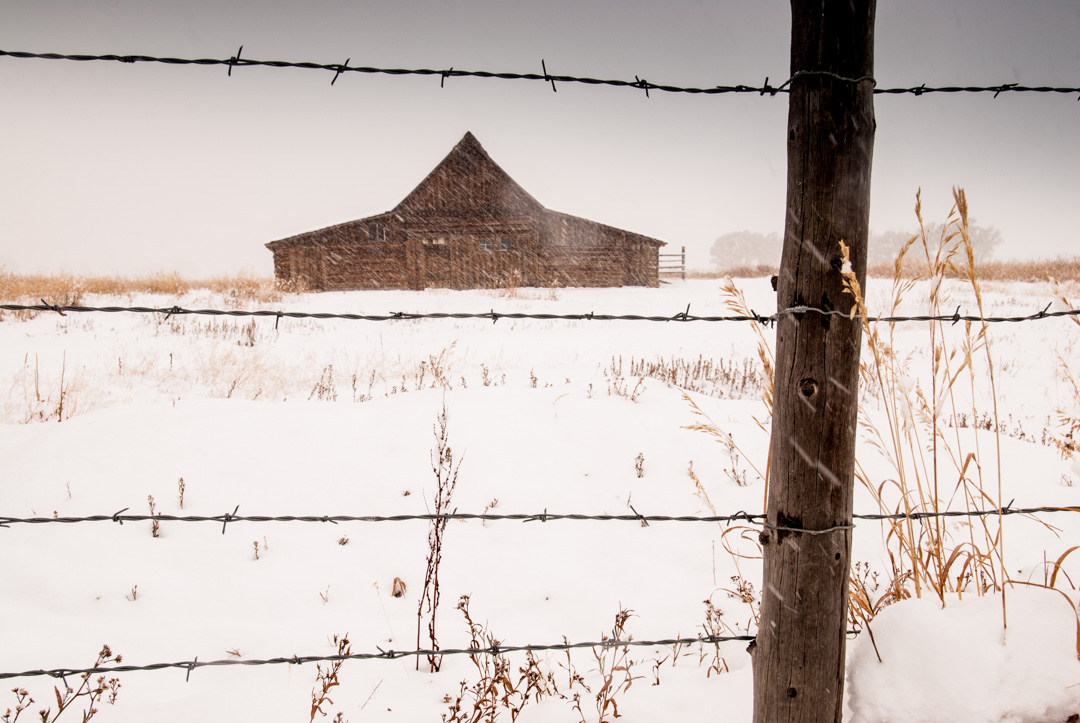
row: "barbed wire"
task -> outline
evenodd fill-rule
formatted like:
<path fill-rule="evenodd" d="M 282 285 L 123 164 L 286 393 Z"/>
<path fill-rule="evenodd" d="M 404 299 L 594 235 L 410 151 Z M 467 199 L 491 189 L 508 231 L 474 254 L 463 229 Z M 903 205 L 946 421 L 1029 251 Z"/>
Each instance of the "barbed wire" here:
<path fill-rule="evenodd" d="M 263 659 L 224 659 L 199 662 L 197 657 L 190 661 L 136 665 L 106 665 L 89 668 L 61 668 L 32 670 L 10 673 L 0 673 L 0 679 L 49 676 L 55 678 L 63 678 L 69 675 L 150 671 L 174 668 L 186 669 L 189 675 L 195 668 L 227 666 L 299 665 L 312 662 L 330 662 L 350 660 L 391 660 L 408 657 L 468 655 L 500 655 L 519 652 L 565 651 L 584 648 L 661 647 L 701 644 L 716 644 L 735 641 L 752 642 L 756 636 L 748 635 L 736 635 L 720 636 L 709 634 L 691 638 L 673 638 L 653 640 L 613 639 L 590 642 L 514 645 L 494 643 L 487 647 L 480 647 L 401 651 L 385 650 L 376 645 L 377 653 L 357 653 L 316 656 L 294 656 Z M 848 635 L 859 635 L 860 630 L 850 630 Z"/>
<path fill-rule="evenodd" d="M 443 88 L 447 79 L 461 77 L 508 80 L 540 81 L 557 92 L 557 83 L 566 83 L 627 88 L 644 91 L 648 98 L 650 91 L 703 95 L 740 94 L 745 93 L 773 97 L 790 92 L 790 85 L 796 80 L 806 77 L 829 77 L 840 81 L 853 83 L 870 82 L 874 85 L 874 94 L 907 94 L 917 96 L 932 94 L 993 93 L 995 98 L 1002 93 L 1026 92 L 1033 93 L 1077 94 L 1080 101 L 1080 87 L 1025 86 L 1014 82 L 988 86 L 929 86 L 925 84 L 911 87 L 877 88 L 875 79 L 869 76 L 850 78 L 825 71 L 800 71 L 777 86 L 770 85 L 768 76 L 762 85 L 718 85 L 707 87 L 693 87 L 653 83 L 635 75 L 633 80 L 608 79 L 548 73 L 545 60 L 541 59 L 541 73 L 496 72 L 480 70 L 414 68 L 390 68 L 350 65 L 351 58 L 342 63 L 320 63 L 305 61 L 259 60 L 242 56 L 243 45 L 236 54 L 228 58 L 187 58 L 124 54 L 71 54 L 0 50 L 0 56 L 23 59 L 93 62 L 98 61 L 131 64 L 146 63 L 179 66 L 226 66 L 230 77 L 234 68 L 245 67 L 286 68 L 332 72 L 331 86 L 345 73 L 374 74 L 393 76 L 425 76 L 438 77 Z"/>
<path fill-rule="evenodd" d="M 766 325 L 775 324 L 780 317 L 788 315 L 798 317 L 807 313 L 830 317 L 861 318 L 858 313 L 805 306 L 793 306 L 768 315 L 760 315 L 751 309 L 749 314 L 698 316 L 689 313 L 690 305 L 683 311 L 670 315 L 611 314 L 591 312 L 565 313 L 510 312 L 393 312 L 383 314 L 365 314 L 338 312 L 317 312 L 258 310 L 189 309 L 177 306 L 168 307 L 116 306 L 99 307 L 50 304 L 43 300 L 38 305 L 0 304 L 0 311 L 29 311 L 65 313 L 116 313 L 161 314 L 167 319 L 173 316 L 199 315 L 243 317 L 275 317 L 275 329 L 282 318 L 305 319 L 373 321 L 377 322 L 442 319 L 481 319 L 496 322 L 501 319 L 520 320 L 690 322 L 755 322 Z M 965 313 L 961 315 L 959 305 L 953 314 L 872 316 L 867 319 L 871 323 L 930 322 L 946 322 L 955 324 L 960 322 L 1017 323 L 1060 317 L 1080 316 L 1080 309 L 1050 311 L 1049 303 L 1044 309 L 1027 315 L 987 317 Z"/>
<path fill-rule="evenodd" d="M 631 506 L 632 514 L 551 513 L 547 509 L 538 513 L 465 513 L 461 512 L 387 515 L 240 515 L 238 504 L 232 512 L 214 515 L 127 514 L 128 507 L 114 513 L 83 516 L 23 517 L 0 516 L 0 528 L 18 524 L 72 524 L 96 522 L 169 522 L 222 524 L 222 535 L 229 523 L 284 523 L 289 522 L 338 524 L 354 522 L 365 523 L 386 523 L 416 521 L 514 521 L 523 522 L 590 521 L 638 522 L 643 527 L 655 522 L 698 523 L 721 523 L 746 522 L 750 524 L 764 524 L 766 514 L 741 511 L 723 515 L 662 515 L 642 514 Z M 937 518 L 1024 515 L 1064 512 L 1080 512 L 1080 506 L 1055 506 L 1013 507 L 1011 502 L 1003 507 L 973 510 L 952 510 L 885 513 L 855 513 L 852 518 L 874 521 L 925 520 Z M 779 527 L 793 531 L 808 532 L 802 529 Z"/>

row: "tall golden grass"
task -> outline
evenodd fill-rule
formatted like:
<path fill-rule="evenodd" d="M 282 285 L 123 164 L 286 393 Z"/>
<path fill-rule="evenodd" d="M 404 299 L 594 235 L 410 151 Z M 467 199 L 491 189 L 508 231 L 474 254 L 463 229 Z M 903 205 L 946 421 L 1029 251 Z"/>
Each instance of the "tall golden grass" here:
<path fill-rule="evenodd" d="M 860 423 L 865 441 L 887 461 L 891 474 L 881 481 L 857 461 L 856 476 L 886 513 L 939 513 L 950 508 L 950 500 L 958 500 L 966 511 L 1001 506 L 1000 437 L 994 432 L 995 479 L 983 479 L 984 465 L 978 435 L 971 441 L 964 440 L 955 427 L 950 435 L 944 424 L 962 413 L 980 414 L 976 406 L 977 391 L 987 391 L 994 431 L 999 428 L 992 349 L 985 323 L 966 323 L 959 337 L 949 338 L 944 322 L 929 323 L 929 379 L 912 383 L 912 372 L 894 341 L 894 325 L 865 321 L 869 317 L 860 286 L 848 262 L 845 266 L 845 286 L 862 318 L 869 354 L 861 364 L 861 385 L 875 397 L 861 405 Z M 1004 537 L 999 518 L 976 517 L 977 523 L 952 529 L 939 517 L 927 524 L 907 519 L 890 522 L 884 538 L 893 565 L 890 588 L 883 599 L 896 599 L 930 592 L 944 603 L 946 594 L 973 590 L 977 595 L 1001 591 L 1004 612 L 1004 589 L 1009 580 L 1003 561 Z M 929 312 L 938 316 L 949 302 L 946 278 L 962 278 L 968 283 L 982 314 L 983 301 L 969 234 L 966 199 L 962 190 L 954 190 L 954 206 L 939 239 L 928 238 L 921 214 L 921 200 L 917 197 L 915 211 L 921 232 L 909 239 L 894 262 L 888 316 L 893 314 L 918 281 L 927 281 Z M 844 259 L 848 261 L 848 249 L 842 244 Z"/>
<path fill-rule="evenodd" d="M 1060 281 L 1080 281 L 1080 256 L 1060 256 L 1049 259 L 979 261 L 978 266 L 979 278 L 984 281 L 996 281 L 1045 282 L 1051 278 Z M 778 274 L 778 266 L 768 265 L 754 265 L 726 269 L 721 271 L 695 269 L 687 271 L 686 278 L 693 279 L 754 278 L 768 277 Z M 883 279 L 892 279 L 896 272 L 895 263 L 886 262 L 868 266 L 868 277 Z M 925 270 L 921 265 L 921 261 L 914 258 L 905 258 L 900 271 L 902 278 L 912 278 L 923 275 Z M 945 278 L 964 279 L 958 269 L 944 269 Z"/>
<path fill-rule="evenodd" d="M 848 250 L 841 242 L 846 290 L 855 300 L 854 312 L 860 313 L 869 354 L 861 363 L 861 385 L 869 397 L 860 403 L 860 424 L 864 441 L 887 461 L 888 473 L 873 473 L 857 456 L 855 475 L 885 514 L 903 514 L 904 518 L 884 521 L 881 535 L 892 566 L 885 591 L 876 597 L 869 566 L 851 571 L 851 621 L 867 625 L 882 607 L 907 597 L 931 595 L 945 605 L 949 595 L 996 595 L 1000 597 L 1003 628 L 1008 626 L 1006 590 L 1019 585 L 1043 588 L 1064 595 L 1076 615 L 1077 611 L 1066 592 L 1056 587 L 1062 563 L 1076 547 L 1059 556 L 1046 583 L 1012 579 L 1005 561 L 1005 536 L 1001 513 L 949 521 L 939 516 L 917 522 L 910 515 L 956 511 L 970 512 L 1002 508 L 1001 439 L 995 366 L 987 322 L 967 322 L 953 335 L 945 322 L 928 323 L 928 367 L 918 380 L 893 340 L 894 325 L 869 321 L 862 291 L 848 261 Z M 980 282 L 985 278 L 981 264 L 978 272 L 969 230 L 967 201 L 963 189 L 954 189 L 954 204 L 939 238 L 929 238 L 921 215 L 921 202 L 917 194 L 915 210 L 920 231 L 904 245 L 893 265 L 890 315 L 894 314 L 905 295 L 911 293 L 919 281 L 927 289 L 930 315 L 941 315 L 950 304 L 948 279 L 960 278 L 974 296 L 980 316 L 986 316 Z M 976 433 L 964 436 L 952 421 L 969 414 L 991 420 L 989 445 Z M 1080 657 L 1080 617 L 1077 613 L 1076 644 Z M 979 397 L 986 398 L 985 411 L 977 408 Z"/>
<path fill-rule="evenodd" d="M 0 268 L 0 301 L 8 303 L 36 303 L 40 300 L 63 306 L 82 305 L 89 296 L 130 296 L 140 294 L 151 294 L 177 298 L 196 291 L 207 291 L 221 294 L 228 303 L 267 302 L 280 300 L 286 291 L 299 291 L 303 289 L 285 289 L 272 278 L 246 273 L 218 276 L 202 280 L 187 280 L 176 272 L 159 272 L 138 276 L 90 276 L 65 273 L 49 274 L 14 274 Z"/>

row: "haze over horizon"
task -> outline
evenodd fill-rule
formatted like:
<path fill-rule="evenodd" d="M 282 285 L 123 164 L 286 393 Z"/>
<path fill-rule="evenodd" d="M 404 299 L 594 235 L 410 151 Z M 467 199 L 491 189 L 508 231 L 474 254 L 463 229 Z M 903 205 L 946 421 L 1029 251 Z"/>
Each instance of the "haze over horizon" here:
<path fill-rule="evenodd" d="M 546 207 L 687 246 L 690 266 L 707 269 L 712 241 L 729 231 L 781 232 L 786 188 L 786 96 L 700 96 L 581 85 L 481 79 L 374 76 L 346 73 L 331 86 L 331 73 L 286 69 L 199 67 L 14 59 L 0 57 L 0 88 L 7 111 L 1 116 L 0 265 L 13 272 L 140 273 L 172 269 L 190 277 L 272 269 L 266 242 L 391 209 L 409 193 L 468 130 L 521 186 Z M 245 58 L 395 67 L 541 72 L 541 58 L 551 73 L 691 86 L 780 84 L 789 73 L 790 12 L 785 2 L 649 3 L 642 0 L 529 4 L 488 1 L 375 3 L 127 0 L 47 0 L 30 4 L 0 0 L 0 50 L 228 58 L 242 45 Z M 966 189 L 974 221 L 1002 232 L 998 258 L 1054 257 L 1080 248 L 1074 208 L 1080 193 L 1080 104 L 1073 94 L 878 95 L 870 228 L 876 232 L 915 228 L 914 195 L 921 186 L 926 221 L 944 221 L 955 185 Z M 1080 4 L 1067 0 L 1014 3 L 980 0 L 880 0 L 877 11 L 875 76 L 879 87 L 1019 84 L 1080 86 Z"/>

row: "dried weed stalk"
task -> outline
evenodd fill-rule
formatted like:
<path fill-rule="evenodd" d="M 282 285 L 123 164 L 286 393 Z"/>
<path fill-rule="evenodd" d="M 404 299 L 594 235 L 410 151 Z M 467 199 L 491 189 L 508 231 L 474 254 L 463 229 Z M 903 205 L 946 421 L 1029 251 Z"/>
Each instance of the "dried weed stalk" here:
<path fill-rule="evenodd" d="M 745 357 L 742 361 L 712 360 L 700 355 L 695 359 L 657 357 L 655 361 L 630 357 L 629 362 L 630 376 L 654 378 L 686 391 L 691 391 L 723 399 L 751 398 L 760 396 L 763 391 L 763 380 L 760 370 L 754 360 Z"/>
<path fill-rule="evenodd" d="M 632 669 L 637 662 L 631 659 L 628 646 L 617 643 L 633 640 L 633 636 L 625 631 L 626 622 L 634 615 L 632 610 L 622 609 L 616 614 L 610 637 L 605 633 L 600 641 L 605 645 L 591 649 L 597 666 L 596 671 L 601 679 L 601 685 L 595 696 L 596 708 L 599 715 L 598 723 L 603 723 L 608 720 L 608 714 L 615 718 L 620 717 L 617 701 L 618 697 L 629 690 L 634 680 L 639 680 L 645 676 L 633 676 Z"/>
<path fill-rule="evenodd" d="M 156 505 L 154 497 L 149 494 L 147 498 L 150 515 L 156 518 L 151 520 L 152 525 L 151 529 L 152 537 L 157 538 L 160 536 L 160 524 L 156 517 Z"/>
<path fill-rule="evenodd" d="M 122 663 L 122 656 L 118 654 L 114 655 L 108 645 L 104 645 L 92 667 L 92 671 L 81 674 L 79 688 L 73 689 L 65 684 L 63 692 L 58 686 L 53 686 L 57 709 L 43 708 L 38 710 L 38 720 L 42 723 L 52 723 L 83 698 L 85 707 L 82 712 L 82 723 L 89 721 L 99 712 L 101 703 L 115 704 L 121 684 L 118 678 L 106 678 L 104 674 L 94 678 L 93 671 L 107 663 Z M 36 702 L 26 689 L 16 688 L 12 689 L 16 699 L 15 709 L 8 709 L 0 719 L 3 723 L 15 723 L 23 712 Z"/>
<path fill-rule="evenodd" d="M 768 462 L 771 456 L 771 448 L 767 455 L 764 470 L 750 462 L 750 458 L 737 444 L 733 435 L 720 427 L 684 390 L 682 395 L 694 415 L 703 420 L 682 428 L 703 433 L 724 445 L 731 461 L 730 470 L 724 470 L 738 486 L 747 486 L 746 471 L 739 468 L 739 459 L 743 460 L 764 483 L 762 507 L 765 507 L 768 497 L 769 471 Z M 758 339 L 757 350 L 760 366 L 746 367 L 743 372 L 744 377 L 752 371 L 756 376 L 754 382 L 742 381 L 743 388 L 756 390 L 766 408 L 766 416 L 761 419 L 754 418 L 756 426 L 768 436 L 773 404 L 773 382 L 774 356 L 771 343 L 767 340 L 760 325 L 754 324 L 753 329 Z M 734 313 L 754 317 L 755 313 L 749 306 L 742 291 L 736 287 L 731 277 L 726 277 L 721 287 L 725 307 Z M 696 494 L 703 499 L 713 512 L 717 514 L 700 481 L 691 471 L 691 476 L 695 482 Z"/>
<path fill-rule="evenodd" d="M 440 596 L 439 575 L 444 537 L 448 520 L 443 516 L 431 521 L 428 537 L 428 551 L 424 583 L 417 614 L 417 646 L 419 650 L 424 614 L 428 615 L 427 628 L 431 651 L 439 650 L 436 632 L 436 615 Z M 433 501 L 435 515 L 445 515 L 451 511 L 451 499 L 456 486 L 460 465 L 460 458 L 455 465 L 448 437 L 447 410 L 444 401 L 434 429 L 436 447 L 431 454 L 432 469 L 436 483 Z M 430 654 L 428 660 L 431 672 L 437 672 L 441 666 L 441 656 Z M 420 661 L 418 656 L 416 665 L 418 671 Z"/>
<path fill-rule="evenodd" d="M 706 617 L 703 627 L 708 636 L 713 638 L 732 634 L 735 631 L 730 630 L 722 618 L 724 612 L 713 604 L 711 598 L 706 598 L 704 602 L 706 609 Z M 719 643 L 712 643 L 712 650 L 706 654 L 706 643 L 702 642 L 700 646 L 700 652 L 699 665 L 704 663 L 707 657 L 709 661 L 706 674 L 707 678 L 714 674 L 725 673 L 731 671 L 725 659 L 721 656 Z M 674 652 L 673 666 L 678 656 L 678 651 Z"/>
<path fill-rule="evenodd" d="M 644 376 L 639 377 L 636 384 L 631 388 L 623 372 L 623 360 L 621 355 L 617 358 L 612 356 L 610 367 L 603 370 L 607 385 L 608 395 L 620 396 L 628 399 L 632 402 L 636 402 L 644 390 Z"/>
<path fill-rule="evenodd" d="M 448 723 L 479 723 L 483 721 L 493 723 L 503 711 L 509 712 L 511 721 L 515 721 L 528 703 L 541 701 L 544 697 L 558 694 L 553 673 L 542 671 L 539 661 L 531 651 L 527 651 L 525 665 L 515 673 L 509 659 L 498 651 L 500 641 L 484 626 L 474 621 L 469 610 L 470 596 L 462 595 L 457 608 L 464 615 L 470 634 L 469 648 L 481 652 L 468 656 L 478 677 L 474 682 L 462 681 L 456 698 L 446 697 L 449 707 L 449 716 L 444 715 L 442 719 Z"/>
<path fill-rule="evenodd" d="M 344 659 L 351 654 L 351 644 L 346 635 L 342 636 L 334 635 L 332 639 L 333 644 L 336 649 L 336 655 L 342 657 L 327 662 L 325 669 L 321 663 L 317 664 L 317 670 L 316 681 L 311 694 L 311 706 L 309 723 L 313 722 L 317 714 L 324 716 L 328 715 L 327 711 L 323 710 L 323 705 L 333 705 L 333 701 L 329 696 L 330 690 L 340 685 L 339 674 Z M 334 721 L 343 721 L 343 715 L 340 711 L 335 717 Z"/>
<path fill-rule="evenodd" d="M 1058 352 L 1058 370 L 1067 385 L 1070 398 L 1067 403 L 1060 404 L 1054 409 L 1057 420 L 1056 428 L 1050 433 L 1050 441 L 1059 451 L 1064 460 L 1075 460 L 1080 447 L 1080 380 L 1073 371 L 1064 355 Z M 1055 279 L 1051 278 L 1055 290 L 1055 294 L 1066 309 L 1073 310 L 1075 309 Z M 1072 316 L 1071 321 L 1080 327 L 1080 317 Z"/>

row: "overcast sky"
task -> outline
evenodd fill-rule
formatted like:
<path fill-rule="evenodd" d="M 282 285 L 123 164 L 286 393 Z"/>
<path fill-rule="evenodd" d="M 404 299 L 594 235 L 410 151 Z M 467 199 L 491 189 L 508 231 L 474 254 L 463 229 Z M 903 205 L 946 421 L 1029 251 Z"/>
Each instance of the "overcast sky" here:
<path fill-rule="evenodd" d="M 450 78 L 440 90 L 438 78 L 344 75 L 331 87 L 332 73 L 256 68 L 183 67 L 5 59 L 0 59 L 0 264 L 10 271 L 133 274 L 172 269 L 194 278 L 243 270 L 271 274 L 268 241 L 391 209 L 441 160 L 466 131 L 472 131 L 495 160 L 543 205 L 689 247 L 690 266 L 707 267 L 711 241 L 729 231 L 781 232 L 784 219 L 786 96 L 696 96 L 563 84 L 555 92 L 540 82 Z M 579 0 L 548 2 L 394 0 L 388 2 L 176 0 L 0 0 L 0 49 L 44 52 L 226 58 L 243 45 L 243 57 L 394 67 L 427 67 L 539 73 L 542 57 L 552 73 L 696 86 L 779 83 L 789 75 L 790 9 L 785 1 Z M 914 193 L 921 186 L 927 220 L 944 220 L 954 185 L 965 187 L 975 222 L 998 227 L 1005 238 L 1001 257 L 1052 256 L 1080 249 L 1076 217 L 1080 201 L 1080 103 L 1075 95 L 878 96 L 870 226 L 876 231 L 914 228 Z M 878 0 L 875 73 L 879 86 L 1002 84 L 1080 86 L 1080 1 Z"/>

